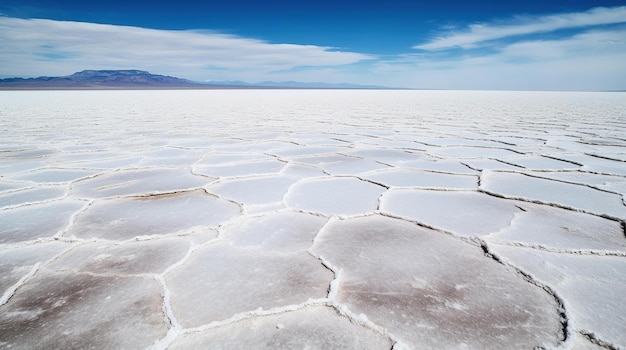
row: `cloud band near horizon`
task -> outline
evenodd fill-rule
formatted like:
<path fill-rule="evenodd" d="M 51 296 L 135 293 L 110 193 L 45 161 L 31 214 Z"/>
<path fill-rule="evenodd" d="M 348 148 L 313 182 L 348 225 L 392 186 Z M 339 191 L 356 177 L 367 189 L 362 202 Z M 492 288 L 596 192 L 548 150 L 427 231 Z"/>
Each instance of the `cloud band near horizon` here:
<path fill-rule="evenodd" d="M 398 87 L 444 89 L 591 90 L 626 90 L 626 5 L 612 8 L 594 8 L 583 12 L 517 17 L 470 25 L 462 29 L 444 31 L 429 40 L 397 53 L 381 56 L 325 46 L 280 43 L 204 30 L 169 30 L 80 22 L 0 17 L 0 77 L 55 75 L 66 75 L 85 69 L 137 69 L 199 81 L 243 80 L 249 82 L 272 81 L 289 81 L 365 84 Z"/>
<path fill-rule="evenodd" d="M 338 50 L 330 47 L 277 43 L 202 30 L 162 30 L 137 27 L 40 19 L 24 19 L 0 17 L 0 62 L 5 74 L 10 71 L 17 76 L 21 75 L 32 76 L 38 72 L 49 74 L 74 72 L 77 67 L 84 67 L 87 62 L 94 69 L 128 67 L 150 69 L 165 72 L 184 68 L 198 77 L 202 71 L 211 70 L 215 71 L 226 70 L 243 72 L 252 70 L 266 72 L 312 66 L 323 67 L 345 65 L 374 58 L 366 54 Z"/>

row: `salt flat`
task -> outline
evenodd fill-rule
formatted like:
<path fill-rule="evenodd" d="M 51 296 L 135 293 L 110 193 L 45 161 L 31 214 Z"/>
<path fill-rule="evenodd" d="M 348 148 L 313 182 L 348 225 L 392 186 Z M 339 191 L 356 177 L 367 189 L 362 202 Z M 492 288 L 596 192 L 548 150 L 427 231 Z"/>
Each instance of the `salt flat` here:
<path fill-rule="evenodd" d="M 304 90 L 192 90 L 184 91 L 0 91 L 0 349 L 100 348 L 104 349 L 626 349 L 626 205 L 626 94 L 620 93 Z"/>

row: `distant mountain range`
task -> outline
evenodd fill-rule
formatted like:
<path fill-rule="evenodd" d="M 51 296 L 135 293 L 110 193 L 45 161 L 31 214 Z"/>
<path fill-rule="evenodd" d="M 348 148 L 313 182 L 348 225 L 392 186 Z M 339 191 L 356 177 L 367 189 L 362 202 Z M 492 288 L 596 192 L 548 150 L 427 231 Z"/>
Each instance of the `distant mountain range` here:
<path fill-rule="evenodd" d="M 343 83 L 331 83 L 315 82 L 309 83 L 305 82 L 289 81 L 278 82 L 272 81 L 266 81 L 255 83 L 250 83 L 242 81 L 210 81 L 209 84 L 237 87 L 256 87 L 279 88 L 308 88 L 331 89 L 394 89 L 388 87 L 373 85 L 362 85 Z"/>
<path fill-rule="evenodd" d="M 100 88 L 186 88 L 201 87 L 205 85 L 187 80 L 168 76 L 152 74 L 148 72 L 139 70 L 85 70 L 68 76 L 54 77 L 50 77 L 44 76 L 36 78 L 16 78 L 0 79 L 0 88 L 33 89 L 48 89 L 81 88 L 86 89 L 91 88 L 95 89 Z"/>
<path fill-rule="evenodd" d="M 14 78 L 0 79 L 0 90 L 23 90 L 30 89 L 34 90 L 57 89 L 178 89 L 211 89 L 228 88 L 235 89 L 268 88 L 286 88 L 355 89 L 386 89 L 385 87 L 344 84 L 310 83 L 292 82 L 273 82 L 269 81 L 258 83 L 250 83 L 239 81 L 214 81 L 206 83 L 202 83 L 169 76 L 152 74 L 148 72 L 139 70 L 85 70 L 68 76 L 54 77 L 45 76 L 34 78 Z"/>

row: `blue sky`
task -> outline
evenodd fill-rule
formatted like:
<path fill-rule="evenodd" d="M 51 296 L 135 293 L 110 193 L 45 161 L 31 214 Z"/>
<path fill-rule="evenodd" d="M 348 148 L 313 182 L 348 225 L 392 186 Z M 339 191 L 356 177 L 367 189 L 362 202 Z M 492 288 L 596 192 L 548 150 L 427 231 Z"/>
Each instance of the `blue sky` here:
<path fill-rule="evenodd" d="M 267 81 L 341 82 L 416 88 L 454 89 L 601 90 L 626 89 L 626 1 L 453 1 L 449 0 L 413 1 L 404 0 L 376 1 L 263 1 L 241 0 L 219 1 L 159 1 L 1 0 L 0 6 L 0 77 L 54 75 L 67 75 L 83 69 L 139 69 L 201 81 L 241 80 L 251 82 Z"/>

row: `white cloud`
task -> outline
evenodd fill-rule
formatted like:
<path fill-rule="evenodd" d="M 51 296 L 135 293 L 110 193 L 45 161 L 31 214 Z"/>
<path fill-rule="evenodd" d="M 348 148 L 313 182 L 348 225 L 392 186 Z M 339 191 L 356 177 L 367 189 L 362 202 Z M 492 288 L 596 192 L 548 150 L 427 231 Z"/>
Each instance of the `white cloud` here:
<path fill-rule="evenodd" d="M 622 54 L 626 53 L 626 47 L 616 44 L 626 40 L 626 28 L 623 27 L 615 30 L 596 30 L 575 35 L 569 38 L 557 40 L 541 40 L 525 41 L 511 44 L 501 49 L 500 54 L 502 58 L 514 60 L 516 59 L 533 61 L 554 60 L 567 59 L 573 57 L 603 57 L 618 53 Z"/>
<path fill-rule="evenodd" d="M 487 41 L 523 35 L 545 33 L 563 29 L 568 29 L 602 25 L 622 23 L 626 22 L 626 6 L 610 8 L 595 8 L 584 12 L 559 14 L 529 17 L 518 17 L 506 22 L 490 24 L 474 24 L 461 31 L 450 31 L 438 36 L 426 43 L 414 46 L 415 49 L 430 50 L 440 50 L 458 47 L 463 48 L 470 48 Z"/>
<path fill-rule="evenodd" d="M 139 69 L 196 80 L 238 80 L 257 82 L 266 80 L 369 84 L 403 87 L 449 89 L 529 89 L 596 90 L 626 89 L 626 24 L 620 26 L 615 16 L 626 19 L 626 6 L 610 9 L 595 9 L 577 14 L 568 14 L 519 19 L 515 24 L 485 24 L 462 33 L 452 33 L 430 42 L 431 50 L 378 57 L 361 53 L 340 51 L 333 48 L 311 45 L 276 44 L 261 40 L 205 31 L 172 31 L 86 23 L 0 17 L 0 77 L 52 75 L 66 75 L 82 69 Z M 536 34 L 549 30 L 571 28 L 575 26 L 579 29 L 541 40 L 541 34 L 528 37 L 521 34 Z M 483 42 L 489 46 L 489 50 L 444 50 L 451 47 L 479 45 Z M 500 40 L 495 46 L 491 40 L 513 36 L 515 40 Z M 610 26 L 600 26 L 601 22 L 614 24 Z"/>
<path fill-rule="evenodd" d="M 454 89 L 519 89 L 572 90 L 606 90 L 626 88 L 626 44 L 626 6 L 610 8 L 597 8 L 582 12 L 530 17 L 517 17 L 511 20 L 472 25 L 464 30 L 450 30 L 428 42 L 414 47 L 423 50 L 418 53 L 407 54 L 388 60 L 373 63 L 373 71 L 380 76 L 387 76 L 391 84 L 395 81 L 411 81 L 411 87 Z"/>
<path fill-rule="evenodd" d="M 460 56 L 445 55 L 440 52 L 431 52 L 401 55 L 393 59 L 373 63 L 373 73 L 388 80 L 383 83 L 392 85 L 409 82 L 411 87 L 447 89 L 513 89 L 600 90 L 624 89 L 626 78 L 626 44 L 626 27 L 622 27 L 608 29 L 596 29 L 560 39 L 518 41 L 501 47 L 493 51 L 478 54 L 466 53 Z"/>
<path fill-rule="evenodd" d="M 216 79 L 215 73 L 241 75 L 245 73 L 246 80 L 265 79 L 274 71 L 291 69 L 299 66 L 326 67 L 345 65 L 374 58 L 365 54 L 341 51 L 328 47 L 309 45 L 277 44 L 255 39 L 204 31 L 179 31 L 150 29 L 134 27 L 37 19 L 0 18 L 0 74 L 6 76 L 62 75 L 85 69 L 123 69 L 132 68 L 143 69 L 162 74 L 170 74 L 197 80 Z"/>

